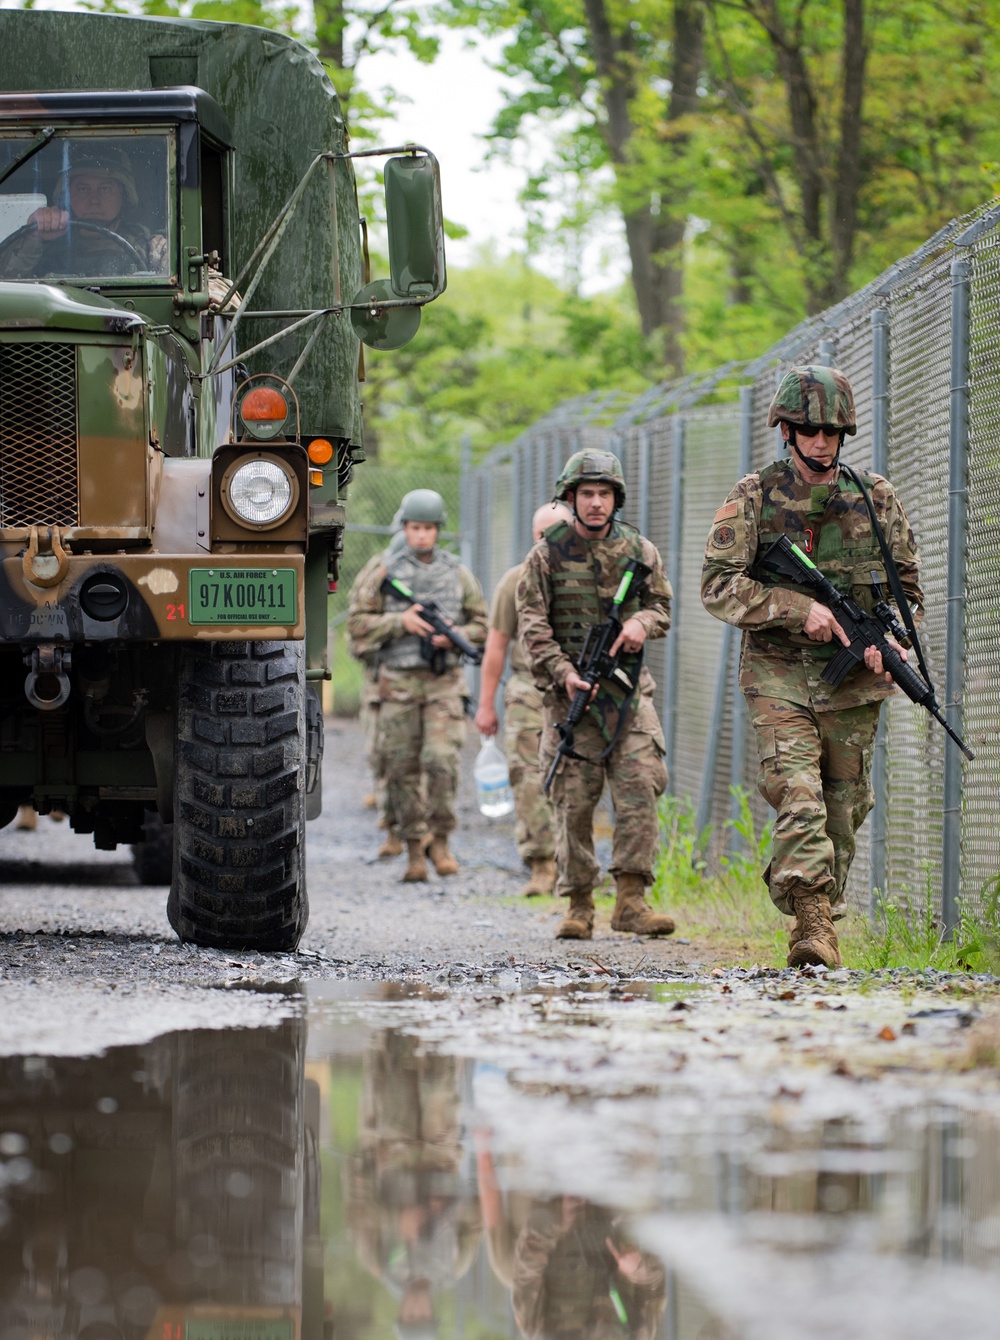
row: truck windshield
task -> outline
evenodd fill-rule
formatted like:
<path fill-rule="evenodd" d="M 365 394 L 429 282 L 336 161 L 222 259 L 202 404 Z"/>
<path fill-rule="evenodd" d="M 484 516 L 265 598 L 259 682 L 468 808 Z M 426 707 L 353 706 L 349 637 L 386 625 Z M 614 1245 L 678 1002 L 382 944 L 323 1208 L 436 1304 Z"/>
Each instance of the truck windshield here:
<path fill-rule="evenodd" d="M 175 269 L 170 185 L 173 137 L 169 131 L 136 132 L 128 136 L 61 130 L 37 152 L 28 156 L 0 185 L 0 279 L 92 281 L 118 283 L 154 280 L 161 282 Z M 0 135 L 0 173 L 39 142 L 41 131 Z"/>

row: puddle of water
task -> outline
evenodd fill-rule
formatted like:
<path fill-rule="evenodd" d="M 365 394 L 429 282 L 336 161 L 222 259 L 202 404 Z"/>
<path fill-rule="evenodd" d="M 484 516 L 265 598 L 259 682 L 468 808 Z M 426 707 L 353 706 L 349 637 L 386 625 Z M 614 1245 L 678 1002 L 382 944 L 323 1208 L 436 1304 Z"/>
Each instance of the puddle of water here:
<path fill-rule="evenodd" d="M 273 1026 L 175 1032 L 95 1058 L 11 1057 L 0 1060 L 0 1340 L 508 1340 L 613 1340 L 801 1340 L 931 1340 L 947 1327 L 968 1340 L 996 1336 L 1000 1299 L 1000 1131 L 996 1095 L 987 1087 L 903 1079 L 861 1083 L 771 1061 L 756 1017 L 744 1024 L 690 987 L 674 990 L 591 980 L 556 990 L 539 988 L 505 993 L 485 979 L 463 993 L 310 983 L 309 1004 Z"/>

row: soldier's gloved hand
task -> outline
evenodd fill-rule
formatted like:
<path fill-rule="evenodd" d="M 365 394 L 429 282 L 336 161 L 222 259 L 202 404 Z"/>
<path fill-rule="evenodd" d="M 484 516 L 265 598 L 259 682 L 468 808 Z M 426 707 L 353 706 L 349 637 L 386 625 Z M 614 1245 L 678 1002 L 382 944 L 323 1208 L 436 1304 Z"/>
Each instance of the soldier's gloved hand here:
<path fill-rule="evenodd" d="M 642 621 L 635 617 L 631 617 L 623 622 L 621 630 L 610 650 L 610 655 L 614 656 L 620 647 L 627 653 L 636 653 L 642 649 L 647 636 L 647 630 Z"/>
<path fill-rule="evenodd" d="M 597 684 L 592 685 L 581 677 L 575 670 L 570 670 L 567 674 L 564 687 L 568 697 L 573 698 L 580 690 L 589 690 L 592 699 L 597 691 Z"/>
<path fill-rule="evenodd" d="M 850 641 L 832 612 L 825 605 L 814 601 L 810 608 L 803 627 L 803 631 L 811 640 L 829 642 L 836 636 L 845 646 L 850 646 Z"/>
<path fill-rule="evenodd" d="M 881 654 L 875 646 L 871 646 L 865 649 L 865 662 L 868 668 L 876 674 L 885 674 L 886 682 L 892 683 L 892 676 L 884 668 Z M 905 662 L 908 658 L 907 650 L 897 642 L 891 636 L 887 636 L 887 640 Z"/>
<path fill-rule="evenodd" d="M 55 207 L 47 207 L 38 208 L 29 216 L 28 223 L 34 225 L 43 241 L 49 241 L 61 236 L 65 231 L 70 218 L 68 212 Z"/>
<path fill-rule="evenodd" d="M 427 637 L 433 633 L 433 627 L 422 618 L 420 612 L 422 607 L 414 605 L 409 607 L 403 612 L 401 620 L 403 628 L 407 633 L 422 637 Z M 446 646 L 449 640 L 444 639 Z"/>
<path fill-rule="evenodd" d="M 474 724 L 482 736 L 494 736 L 498 730 L 498 716 L 492 704 L 485 701 L 480 701 L 474 720 Z"/>

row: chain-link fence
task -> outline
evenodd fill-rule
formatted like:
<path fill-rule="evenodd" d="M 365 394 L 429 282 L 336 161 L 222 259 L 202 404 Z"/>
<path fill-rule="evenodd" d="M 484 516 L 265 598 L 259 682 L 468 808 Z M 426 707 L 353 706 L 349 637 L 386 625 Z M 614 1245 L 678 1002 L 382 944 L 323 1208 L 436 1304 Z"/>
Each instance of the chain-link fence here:
<path fill-rule="evenodd" d="M 436 470 L 431 477 L 426 468 L 384 465 L 377 461 L 368 461 L 356 469 L 347 493 L 348 522 L 337 592 L 330 597 L 332 700 L 326 707 L 339 715 L 354 715 L 358 708 L 362 686 L 362 667 L 348 652 L 345 625 L 351 588 L 359 572 L 372 557 L 385 549 L 393 533 L 392 522 L 404 494 L 416 488 L 433 488 L 443 496 L 448 522 L 442 536 L 442 544 L 458 550 L 460 475 Z"/>
<path fill-rule="evenodd" d="M 849 463 L 888 475 L 901 494 L 919 543 L 927 610 L 922 635 L 929 669 L 950 723 L 965 733 L 977 756 L 970 764 L 924 711 L 897 694 L 883 715 L 873 774 L 877 807 L 861 832 L 848 895 L 863 904 L 877 887 L 901 902 L 922 901 L 929 887 L 948 924 L 954 924 L 960 899 L 973 905 L 1000 869 L 1000 449 L 1000 203 L 953 222 L 861 291 L 803 323 L 760 358 L 655 388 L 639 397 L 604 392 L 570 401 L 462 475 L 463 551 L 489 595 L 500 574 L 528 551 L 531 514 L 548 497 L 562 463 L 587 444 L 614 450 L 623 461 L 629 492 L 625 517 L 657 544 L 675 592 L 674 625 L 668 638 L 648 648 L 667 743 L 672 792 L 690 799 L 702 825 L 712 825 L 715 850 L 728 843 L 735 785 L 750 789 L 758 823 L 768 815 L 755 790 L 756 751 L 736 682 L 740 636 L 705 613 L 700 600 L 701 561 L 712 516 L 737 477 L 783 454 L 778 432 L 766 428 L 766 411 L 778 379 L 795 362 L 835 364 L 848 373 L 856 394 L 859 430 L 844 452 Z"/>

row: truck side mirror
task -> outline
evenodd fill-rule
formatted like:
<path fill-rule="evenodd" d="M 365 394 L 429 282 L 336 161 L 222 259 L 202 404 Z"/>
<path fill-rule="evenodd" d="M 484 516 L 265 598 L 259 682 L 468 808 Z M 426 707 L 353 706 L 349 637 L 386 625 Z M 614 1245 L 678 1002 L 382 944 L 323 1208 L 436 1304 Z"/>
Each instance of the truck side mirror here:
<path fill-rule="evenodd" d="M 443 218 L 439 166 L 436 158 L 428 152 L 422 152 L 420 156 L 408 155 L 389 158 L 385 164 L 384 177 L 390 270 L 390 284 L 394 295 L 400 298 L 414 297 L 435 298 L 445 291 L 446 283 Z"/>

